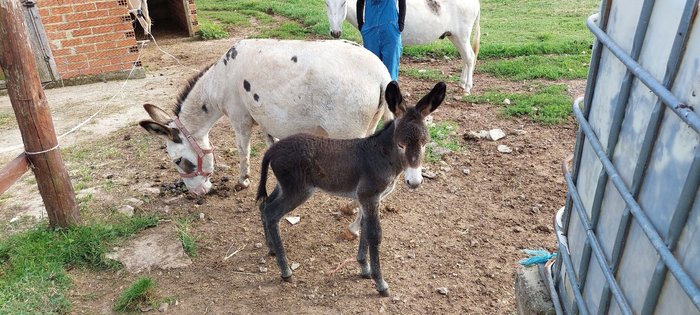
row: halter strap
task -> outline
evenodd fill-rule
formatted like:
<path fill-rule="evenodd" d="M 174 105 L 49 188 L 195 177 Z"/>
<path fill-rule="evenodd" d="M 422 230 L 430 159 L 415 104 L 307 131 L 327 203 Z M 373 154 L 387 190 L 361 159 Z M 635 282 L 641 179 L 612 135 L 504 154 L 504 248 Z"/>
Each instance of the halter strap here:
<path fill-rule="evenodd" d="M 182 178 L 190 178 L 198 176 L 210 176 L 212 172 L 204 172 L 202 168 L 203 162 L 203 157 L 208 154 L 212 154 L 215 160 L 214 151 L 214 147 L 207 149 L 202 149 L 196 141 L 192 135 L 181 122 L 178 116 L 174 121 L 177 127 L 180 131 L 185 137 L 197 154 L 197 170 L 193 172 L 187 173 L 180 173 Z"/>

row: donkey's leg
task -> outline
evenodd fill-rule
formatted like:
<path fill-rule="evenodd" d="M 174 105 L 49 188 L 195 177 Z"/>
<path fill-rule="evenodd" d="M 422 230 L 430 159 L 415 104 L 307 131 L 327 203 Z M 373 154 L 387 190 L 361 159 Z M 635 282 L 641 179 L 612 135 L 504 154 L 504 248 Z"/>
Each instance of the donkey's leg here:
<path fill-rule="evenodd" d="M 455 34 L 448 36 L 459 52 L 464 64 L 460 79 L 460 87 L 462 87 L 465 95 L 469 95 L 473 84 L 473 75 L 476 59 L 475 53 L 469 43 L 471 27 L 462 34 Z"/>
<path fill-rule="evenodd" d="M 269 233 L 272 246 L 276 255 L 276 259 L 281 272 L 281 277 L 286 281 L 291 281 L 292 272 L 289 267 L 280 234 L 279 225 L 280 219 L 287 213 L 291 211 L 306 201 L 312 195 L 313 190 L 301 186 L 306 190 L 282 188 L 277 198 L 266 205 L 264 212 L 266 229 Z M 286 184 L 282 187 L 289 187 Z"/>
<path fill-rule="evenodd" d="M 260 211 L 261 218 L 266 244 L 268 248 L 268 256 L 275 256 L 274 248 L 266 222 L 265 208 L 268 203 L 278 198 L 280 193 L 279 185 L 276 185 L 275 188 L 268 198 L 266 202 L 261 203 L 259 207 Z"/>
<path fill-rule="evenodd" d="M 253 124 L 253 119 L 249 116 L 245 117 L 236 117 L 236 121 L 232 116 L 231 120 L 236 136 L 236 141 L 240 163 L 240 170 L 239 180 L 235 187 L 238 190 L 246 188 L 250 186 L 249 173 L 250 149 L 250 141 Z"/>
<path fill-rule="evenodd" d="M 379 207 L 379 196 L 374 196 L 374 197 L 362 200 L 360 202 L 364 210 L 363 217 L 363 223 L 362 227 L 361 238 L 366 238 L 367 246 L 369 250 L 370 266 L 370 270 L 371 276 L 375 283 L 376 288 L 380 295 L 385 297 L 390 295 L 389 286 L 383 278 L 381 272 L 379 257 L 379 245 L 381 244 L 382 236 L 381 226 L 379 220 L 378 205 Z"/>
<path fill-rule="evenodd" d="M 357 261 L 360 267 L 360 276 L 367 279 L 371 278 L 371 271 L 370 266 L 367 260 L 367 252 L 368 246 L 367 237 L 367 233 L 361 233 L 360 238 L 357 257 Z M 357 215 L 361 222 L 359 224 L 363 231 L 366 230 L 366 219 L 363 218 L 365 216 Z M 362 209 L 361 205 L 359 209 Z M 362 210 L 359 211 L 362 212 Z M 352 223 L 355 224 L 355 222 Z"/>

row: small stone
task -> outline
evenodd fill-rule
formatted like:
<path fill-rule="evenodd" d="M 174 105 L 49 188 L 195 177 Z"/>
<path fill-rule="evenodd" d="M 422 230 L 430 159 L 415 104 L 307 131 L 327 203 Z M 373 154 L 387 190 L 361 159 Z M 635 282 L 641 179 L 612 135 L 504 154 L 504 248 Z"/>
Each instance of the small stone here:
<path fill-rule="evenodd" d="M 507 98 L 503 100 L 503 104 L 506 105 L 511 105 L 511 100 Z"/>
<path fill-rule="evenodd" d="M 268 272 L 268 268 L 264 267 L 260 266 L 262 267 L 259 267 L 259 272 L 262 273 L 266 273 Z"/>
<path fill-rule="evenodd" d="M 512 149 L 506 145 L 498 145 L 497 150 L 502 153 L 506 153 L 507 154 L 512 152 Z"/>
<path fill-rule="evenodd" d="M 477 240 L 473 239 L 470 242 L 470 246 L 473 247 L 474 247 L 478 246 L 479 242 Z"/>
<path fill-rule="evenodd" d="M 505 133 L 500 129 L 492 129 L 488 131 L 488 134 L 487 139 L 494 141 L 496 141 L 505 137 Z"/>
<path fill-rule="evenodd" d="M 290 224 L 295 225 L 299 223 L 300 221 L 300 216 L 288 216 L 284 218 L 290 223 Z"/>
<path fill-rule="evenodd" d="M 124 201 L 127 203 L 135 207 L 138 207 L 144 204 L 144 202 L 143 201 L 136 198 L 129 198 Z"/>
<path fill-rule="evenodd" d="M 522 129 L 514 129 L 512 133 L 516 135 L 523 135 L 527 134 L 527 131 L 526 131 Z"/>
<path fill-rule="evenodd" d="M 204 220 L 205 218 L 205 214 L 203 213 L 199 213 L 198 218 L 199 216 L 199 220 Z"/>
<path fill-rule="evenodd" d="M 462 170 L 462 172 L 464 175 L 468 175 L 470 174 L 470 170 L 467 168 L 466 168 Z"/>
<path fill-rule="evenodd" d="M 17 217 L 14 217 L 8 222 L 13 223 L 19 220 L 21 218 Z"/>
<path fill-rule="evenodd" d="M 446 287 L 441 287 L 436 289 L 436 292 L 442 295 L 446 295 L 450 292 L 449 291 Z"/>
<path fill-rule="evenodd" d="M 140 308 L 141 312 L 149 312 L 153 310 L 152 306 L 148 305 L 149 306 L 142 307 Z"/>
<path fill-rule="evenodd" d="M 453 96 L 453 99 L 456 101 L 461 101 L 462 99 L 462 97 L 458 95 L 454 95 L 456 96 Z"/>
<path fill-rule="evenodd" d="M 540 225 L 536 227 L 536 230 L 545 233 L 551 233 L 553 231 L 551 227 L 543 225 Z"/>
<path fill-rule="evenodd" d="M 180 195 L 175 197 L 174 197 L 164 200 L 164 203 L 167 204 L 171 204 L 180 199 L 185 195 Z"/>
<path fill-rule="evenodd" d="M 440 170 L 446 173 L 452 172 L 450 171 L 453 170 L 449 167 L 441 167 Z"/>
<path fill-rule="evenodd" d="M 295 270 L 299 268 L 300 266 L 300 264 L 296 262 L 292 262 L 290 268 L 293 270 Z"/>
<path fill-rule="evenodd" d="M 515 226 L 513 229 L 513 232 L 517 233 L 521 233 L 525 231 L 524 230 L 523 228 L 519 226 Z"/>
<path fill-rule="evenodd" d="M 260 264 L 266 264 L 266 260 L 263 256 L 258 262 Z"/>
<path fill-rule="evenodd" d="M 123 205 L 116 211 L 127 216 L 128 217 L 132 217 L 134 214 L 134 207 L 133 207 L 129 205 Z"/>
<path fill-rule="evenodd" d="M 236 269 L 238 270 L 236 271 L 241 272 L 245 272 L 245 268 L 244 267 L 240 267 Z"/>
<path fill-rule="evenodd" d="M 429 179 L 435 179 L 437 176 L 437 174 L 426 169 L 423 169 L 422 172 L 422 176 Z"/>
<path fill-rule="evenodd" d="M 257 250 L 258 249 L 262 248 L 263 244 L 258 242 L 259 243 L 255 243 L 254 246 Z"/>
<path fill-rule="evenodd" d="M 167 312 L 169 305 L 168 303 L 161 303 L 158 308 L 158 311 L 161 312 Z"/>
<path fill-rule="evenodd" d="M 158 194 L 160 193 L 160 189 L 159 188 L 147 187 L 143 187 L 139 189 L 139 192 L 144 195 L 149 195 Z"/>

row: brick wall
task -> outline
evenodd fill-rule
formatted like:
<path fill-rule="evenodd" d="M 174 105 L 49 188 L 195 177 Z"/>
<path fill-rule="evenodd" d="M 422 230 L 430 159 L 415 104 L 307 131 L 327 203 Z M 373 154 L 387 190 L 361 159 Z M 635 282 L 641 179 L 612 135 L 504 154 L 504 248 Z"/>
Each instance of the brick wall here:
<path fill-rule="evenodd" d="M 127 5 L 126 0 L 38 0 L 37 5 L 60 76 L 64 79 L 130 70 L 136 61 L 138 54 L 138 48 Z"/>
<path fill-rule="evenodd" d="M 190 23 L 191 27 L 189 29 L 191 30 L 189 36 L 193 36 L 199 31 L 199 27 L 197 17 L 196 9 L 195 0 L 188 0 L 187 2 L 189 7 L 189 11 L 188 13 L 190 17 Z"/>

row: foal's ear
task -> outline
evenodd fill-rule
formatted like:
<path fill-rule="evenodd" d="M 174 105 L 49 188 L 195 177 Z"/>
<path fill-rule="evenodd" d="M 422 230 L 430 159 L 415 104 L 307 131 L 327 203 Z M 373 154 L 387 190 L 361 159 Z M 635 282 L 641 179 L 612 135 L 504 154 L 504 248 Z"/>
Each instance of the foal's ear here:
<path fill-rule="evenodd" d="M 153 121 L 147 120 L 143 120 L 139 122 L 140 126 L 150 133 L 154 135 L 164 137 L 169 140 L 176 142 L 175 139 L 175 133 L 172 128 L 166 126 L 160 123 Z"/>
<path fill-rule="evenodd" d="M 152 104 L 146 104 L 142 105 L 152 119 L 156 122 L 158 122 L 162 124 L 166 124 L 168 121 L 172 120 L 171 116 L 166 112 L 157 106 Z"/>
<path fill-rule="evenodd" d="M 390 110 L 396 117 L 400 117 L 405 113 L 406 109 L 403 97 L 397 82 L 392 80 L 386 87 L 385 95 L 385 99 Z"/>
<path fill-rule="evenodd" d="M 416 106 L 416 109 L 419 110 L 424 117 L 427 116 L 435 110 L 439 106 L 443 103 L 445 97 L 446 91 L 446 84 L 443 82 L 438 82 L 433 88 L 430 92 L 421 99 Z"/>

